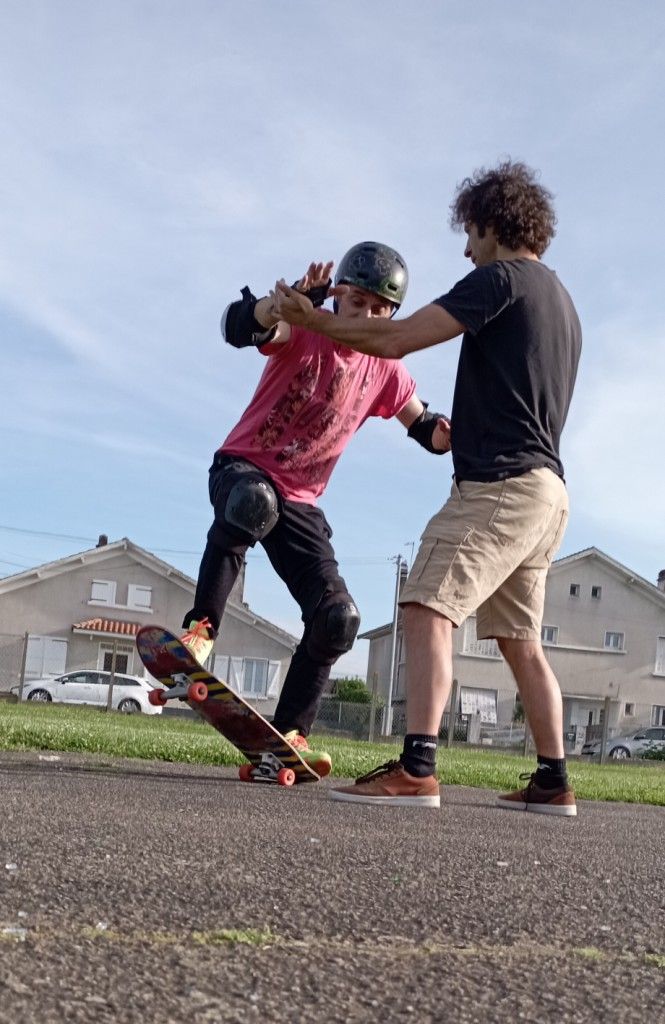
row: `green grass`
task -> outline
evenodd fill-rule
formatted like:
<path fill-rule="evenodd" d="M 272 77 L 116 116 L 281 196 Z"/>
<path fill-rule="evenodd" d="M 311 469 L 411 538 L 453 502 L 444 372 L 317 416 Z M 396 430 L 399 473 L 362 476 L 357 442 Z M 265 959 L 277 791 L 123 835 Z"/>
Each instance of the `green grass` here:
<path fill-rule="evenodd" d="M 19 704 L 0 702 L 0 750 L 32 750 L 85 753 L 193 764 L 229 766 L 242 764 L 243 757 L 206 724 L 186 717 L 125 715 L 76 706 Z M 626 763 L 602 765 L 573 760 L 569 765 L 569 772 L 578 797 L 582 799 L 645 803 L 665 806 L 665 762 L 655 762 L 649 766 Z M 438 771 L 443 783 L 500 790 L 515 788 L 520 772 L 533 771 L 534 759 L 496 751 L 471 749 L 459 744 L 451 750 L 439 749 Z M 354 777 L 399 754 L 400 743 L 368 743 L 321 735 L 313 738 L 312 745 L 330 751 L 336 777 Z"/>

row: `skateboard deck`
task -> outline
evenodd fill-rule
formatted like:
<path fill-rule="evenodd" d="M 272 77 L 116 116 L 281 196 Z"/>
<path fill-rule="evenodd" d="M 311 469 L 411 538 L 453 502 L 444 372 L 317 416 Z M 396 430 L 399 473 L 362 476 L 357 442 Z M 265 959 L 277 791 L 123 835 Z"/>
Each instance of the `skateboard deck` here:
<path fill-rule="evenodd" d="M 319 780 L 319 776 L 302 758 L 296 749 L 254 708 L 224 682 L 202 667 L 192 654 L 172 632 L 160 626 L 148 625 L 139 629 L 136 640 L 139 656 L 148 670 L 168 691 L 155 690 L 150 696 L 151 702 L 164 705 L 169 699 L 181 697 L 207 722 L 238 749 L 250 762 L 242 766 L 239 773 L 241 780 L 276 782 L 283 785 Z"/>

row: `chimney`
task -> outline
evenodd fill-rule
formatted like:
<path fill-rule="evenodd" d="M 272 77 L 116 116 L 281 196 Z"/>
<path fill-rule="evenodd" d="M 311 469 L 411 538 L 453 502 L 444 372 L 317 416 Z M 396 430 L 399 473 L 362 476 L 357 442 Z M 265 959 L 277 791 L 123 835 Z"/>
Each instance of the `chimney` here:
<path fill-rule="evenodd" d="M 100 534 L 98 540 L 96 547 L 99 548 L 108 545 L 108 536 L 104 534 Z"/>
<path fill-rule="evenodd" d="M 665 568 L 658 573 L 657 586 L 659 590 L 665 592 Z"/>

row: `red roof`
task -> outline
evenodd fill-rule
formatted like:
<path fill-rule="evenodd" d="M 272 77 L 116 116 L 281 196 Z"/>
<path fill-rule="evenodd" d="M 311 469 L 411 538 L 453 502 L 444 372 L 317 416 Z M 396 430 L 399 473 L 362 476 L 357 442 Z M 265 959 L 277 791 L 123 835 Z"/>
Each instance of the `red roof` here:
<path fill-rule="evenodd" d="M 128 636 L 136 636 L 141 626 L 140 623 L 122 621 L 118 620 L 111 620 L 100 618 L 96 618 L 73 624 L 72 629 L 89 632 Z"/>

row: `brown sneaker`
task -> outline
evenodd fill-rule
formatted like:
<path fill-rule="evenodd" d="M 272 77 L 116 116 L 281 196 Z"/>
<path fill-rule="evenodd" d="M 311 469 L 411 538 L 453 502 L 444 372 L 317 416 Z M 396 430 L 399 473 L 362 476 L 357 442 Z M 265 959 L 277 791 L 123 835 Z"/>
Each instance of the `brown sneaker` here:
<path fill-rule="evenodd" d="M 499 806 L 510 809 L 561 816 L 577 816 L 575 793 L 569 785 L 563 786 L 553 789 L 543 789 L 535 781 L 535 774 L 527 773 L 520 775 L 520 779 L 530 779 L 526 788 L 499 796 L 496 801 Z"/>
<path fill-rule="evenodd" d="M 353 786 L 331 789 L 330 796 L 334 800 L 386 805 L 436 807 L 440 807 L 439 783 L 433 775 L 422 778 L 415 777 L 407 773 L 400 761 L 393 760 L 358 778 Z"/>

